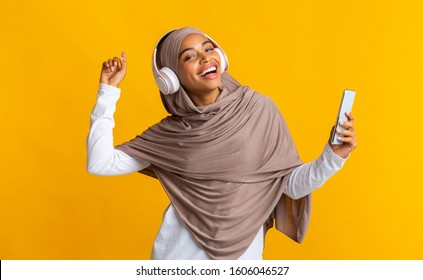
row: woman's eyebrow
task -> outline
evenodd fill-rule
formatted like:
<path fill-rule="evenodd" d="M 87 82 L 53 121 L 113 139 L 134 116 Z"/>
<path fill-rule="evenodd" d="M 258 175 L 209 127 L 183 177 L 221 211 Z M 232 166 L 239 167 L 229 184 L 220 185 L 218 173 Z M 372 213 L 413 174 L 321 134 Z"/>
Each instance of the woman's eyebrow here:
<path fill-rule="evenodd" d="M 189 50 L 194 50 L 194 49 L 192 46 L 191 48 L 187 48 L 180 52 L 180 55 L 179 53 L 178 58 L 180 58 L 183 53 Z M 202 45 L 203 46 L 207 44 L 208 43 L 212 43 L 208 40 L 207 40 L 203 42 Z"/>

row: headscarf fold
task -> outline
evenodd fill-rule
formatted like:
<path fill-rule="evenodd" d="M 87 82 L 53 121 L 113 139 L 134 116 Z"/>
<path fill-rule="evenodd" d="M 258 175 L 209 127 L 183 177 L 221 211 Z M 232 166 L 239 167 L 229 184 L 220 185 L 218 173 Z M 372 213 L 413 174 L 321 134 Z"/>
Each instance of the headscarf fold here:
<path fill-rule="evenodd" d="M 220 88 L 221 92 L 216 102 L 206 106 L 195 106 L 183 88 L 173 95 L 161 95 L 164 106 L 171 115 L 162 120 L 131 140 L 115 147 L 134 157 L 151 163 L 151 168 L 140 171 L 146 174 L 158 178 L 181 219 L 212 259 L 237 259 L 244 253 L 261 227 L 266 224 L 266 230 L 274 225 L 272 220 L 276 220 L 276 228 L 297 242 L 302 242 L 309 224 L 311 208 L 311 194 L 296 201 L 285 195 L 284 191 L 292 171 L 298 166 L 302 164 L 285 122 L 274 103 L 270 99 L 235 81 L 228 73 L 223 73 Z M 161 65 L 169 67 L 177 74 L 177 56 L 181 43 L 186 36 L 193 33 L 204 35 L 201 31 L 193 28 L 183 28 L 174 31 L 163 41 L 160 54 Z"/>

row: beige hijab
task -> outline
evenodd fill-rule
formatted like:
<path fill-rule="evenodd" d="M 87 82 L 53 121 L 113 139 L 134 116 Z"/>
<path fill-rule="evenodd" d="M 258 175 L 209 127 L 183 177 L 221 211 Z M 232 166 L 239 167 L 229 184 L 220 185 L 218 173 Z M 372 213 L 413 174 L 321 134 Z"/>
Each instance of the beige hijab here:
<path fill-rule="evenodd" d="M 237 259 L 242 255 L 251 243 L 261 226 L 267 225 L 266 229 L 272 227 L 275 219 L 276 228 L 297 242 L 302 241 L 309 224 L 311 208 L 311 195 L 294 201 L 283 193 L 291 173 L 297 166 L 302 164 L 283 118 L 274 104 L 270 99 L 235 81 L 228 73 L 222 74 L 221 93 L 216 102 L 210 105 L 198 107 L 194 105 L 183 88 L 173 95 L 161 95 L 163 103 L 170 115 L 131 140 L 115 147 L 134 157 L 151 163 L 152 168 L 142 172 L 159 179 L 177 212 L 194 237 L 213 259 Z M 181 28 L 172 33 L 162 42 L 160 58 L 162 66 L 167 66 L 177 73 L 177 54 L 182 41 L 190 33 L 204 34 L 195 28 Z"/>

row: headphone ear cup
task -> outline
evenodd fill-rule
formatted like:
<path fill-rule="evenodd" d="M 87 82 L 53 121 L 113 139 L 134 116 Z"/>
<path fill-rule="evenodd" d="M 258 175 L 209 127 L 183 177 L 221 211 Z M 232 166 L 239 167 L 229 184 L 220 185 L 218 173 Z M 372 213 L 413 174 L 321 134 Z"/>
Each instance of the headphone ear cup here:
<path fill-rule="evenodd" d="M 179 80 L 178 79 L 176 75 L 171 69 L 167 67 L 164 67 L 159 70 L 161 76 L 156 76 L 155 79 L 158 86 L 161 92 L 166 95 L 175 93 L 179 90 L 180 86 Z"/>
<path fill-rule="evenodd" d="M 219 48 L 215 48 L 214 50 L 219 54 L 220 58 L 221 73 L 224 73 L 228 68 L 228 61 L 226 56 L 223 51 Z"/>

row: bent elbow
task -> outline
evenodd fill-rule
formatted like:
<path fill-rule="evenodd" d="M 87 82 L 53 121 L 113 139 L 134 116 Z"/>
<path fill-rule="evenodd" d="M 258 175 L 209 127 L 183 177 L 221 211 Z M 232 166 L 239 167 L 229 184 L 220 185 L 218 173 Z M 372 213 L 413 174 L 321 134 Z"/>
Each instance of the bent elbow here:
<path fill-rule="evenodd" d="M 95 175 L 104 175 L 104 168 L 98 164 L 87 161 L 86 168 L 87 172 L 90 174 Z"/>
<path fill-rule="evenodd" d="M 291 193 L 287 194 L 289 193 L 285 194 L 288 195 L 291 199 L 296 200 L 297 200 L 303 197 L 303 196 L 300 195 L 295 193 Z"/>
<path fill-rule="evenodd" d="M 91 165 L 88 163 L 87 162 L 86 169 L 89 174 L 98 175 L 100 175 L 97 168 L 96 168 L 92 165 Z"/>

